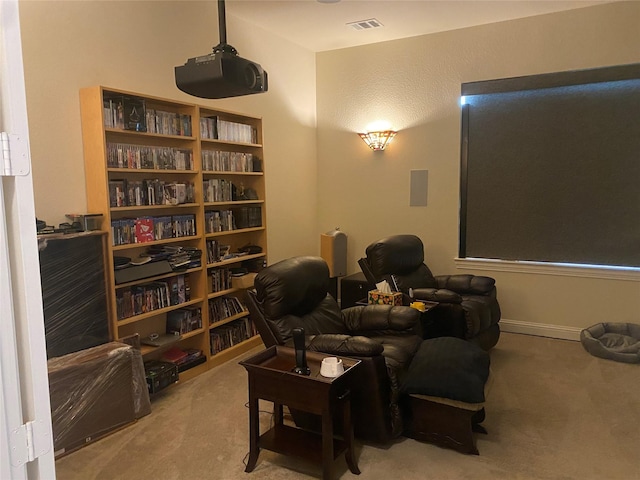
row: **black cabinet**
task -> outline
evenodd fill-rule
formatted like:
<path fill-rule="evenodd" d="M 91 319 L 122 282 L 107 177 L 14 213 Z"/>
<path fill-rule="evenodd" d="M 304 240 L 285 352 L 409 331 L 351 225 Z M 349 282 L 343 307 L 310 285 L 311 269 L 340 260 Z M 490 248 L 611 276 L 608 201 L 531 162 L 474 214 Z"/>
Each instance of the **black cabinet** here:
<path fill-rule="evenodd" d="M 369 284 L 362 272 L 359 272 L 354 274 L 341 278 L 340 282 L 341 296 L 341 307 L 342 309 L 355 306 L 357 302 L 364 300 L 366 302 L 367 298 L 367 294 L 369 290 L 375 289 L 375 285 Z"/>
<path fill-rule="evenodd" d="M 40 268 L 47 352 L 47 358 L 53 358 L 102 344 L 110 341 L 108 299 L 106 286 L 105 265 L 106 233 L 97 231 L 69 234 L 38 235 Z"/>

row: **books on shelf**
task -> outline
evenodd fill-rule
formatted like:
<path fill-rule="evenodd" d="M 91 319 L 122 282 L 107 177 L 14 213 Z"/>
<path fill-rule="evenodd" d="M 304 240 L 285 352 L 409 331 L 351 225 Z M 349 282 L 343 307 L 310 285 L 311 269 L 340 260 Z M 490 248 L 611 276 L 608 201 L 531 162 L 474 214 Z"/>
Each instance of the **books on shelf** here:
<path fill-rule="evenodd" d="M 134 218 L 127 218 L 111 220 L 111 233 L 113 246 L 150 242 L 167 239 L 188 237 L 197 235 L 194 214 L 181 214 L 183 215 L 160 216 L 146 216 Z"/>
<path fill-rule="evenodd" d="M 110 97 L 105 96 L 103 103 L 103 119 L 105 127 L 110 128 L 119 128 L 124 129 L 124 104 L 122 96 Z"/>
<path fill-rule="evenodd" d="M 166 205 L 175 205 L 187 203 L 187 185 L 184 183 L 172 182 L 163 185 L 163 203 Z"/>
<path fill-rule="evenodd" d="M 155 239 L 154 232 L 154 225 L 152 217 L 140 217 L 135 219 L 135 224 L 134 228 L 135 236 L 135 243 L 141 243 L 153 241 Z"/>
<path fill-rule="evenodd" d="M 257 131 L 252 125 L 224 120 L 217 116 L 211 116 L 209 117 L 201 117 L 200 122 L 200 129 L 201 137 L 205 139 L 214 139 L 227 141 L 257 144 Z"/>
<path fill-rule="evenodd" d="M 202 150 L 201 155 L 203 171 L 231 172 L 262 172 L 262 163 L 258 157 L 249 153 L 212 150 Z"/>
<path fill-rule="evenodd" d="M 248 206 L 244 207 L 234 208 L 235 227 L 239 229 L 261 227 L 262 225 L 262 211 L 260 206 Z"/>
<path fill-rule="evenodd" d="M 126 179 L 110 179 L 108 184 L 110 207 L 142 206 L 165 205 L 175 205 L 195 202 L 195 187 L 193 183 L 188 181 L 180 182 L 175 181 L 169 182 L 158 179 L 130 180 Z"/>
<path fill-rule="evenodd" d="M 220 178 L 211 178 L 203 180 L 203 198 L 204 202 L 220 202 L 231 201 L 235 198 L 233 196 L 234 186 L 232 182 L 228 180 Z"/>
<path fill-rule="evenodd" d="M 175 305 L 187 302 L 187 294 L 186 289 L 185 278 L 182 274 L 178 276 L 169 278 L 170 296 L 170 301 L 172 305 Z M 193 314 L 196 315 L 197 311 L 193 311 Z M 185 309 L 187 310 L 191 312 L 191 309 Z M 172 312 L 168 315 L 171 316 Z"/>
<path fill-rule="evenodd" d="M 214 329 L 210 331 L 210 352 L 212 356 L 217 354 L 252 337 L 257 334 L 254 324 L 249 317 L 244 317 L 228 324 Z"/>
<path fill-rule="evenodd" d="M 171 283 L 174 279 L 163 280 L 136 285 L 128 288 L 124 288 L 116 291 L 116 302 L 118 319 L 121 320 L 129 317 L 180 304 L 190 300 L 190 290 L 188 284 L 188 276 L 183 275 L 179 275 L 175 281 L 181 281 L 184 285 L 184 295 L 181 302 L 171 298 Z"/>
<path fill-rule="evenodd" d="M 220 243 L 216 240 L 206 240 L 206 251 L 207 263 L 210 264 L 218 262 L 221 260 L 220 253 Z"/>
<path fill-rule="evenodd" d="M 210 292 L 218 292 L 232 288 L 232 276 L 230 268 L 213 268 L 208 271 L 209 284 L 209 288 Z"/>
<path fill-rule="evenodd" d="M 196 306 L 177 309 L 167 313 L 166 328 L 167 333 L 180 334 L 180 335 L 202 328 L 202 319 L 201 308 Z"/>
<path fill-rule="evenodd" d="M 165 135 L 188 136 L 192 136 L 192 124 L 190 115 L 176 113 L 148 108 L 146 114 L 146 120 L 148 127 L 148 132 Z"/>
<path fill-rule="evenodd" d="M 147 132 L 146 119 L 145 100 L 141 98 L 125 96 L 123 97 L 124 111 L 124 129 L 142 132 Z"/>
<path fill-rule="evenodd" d="M 174 215 L 171 217 L 173 233 L 173 238 L 192 236 L 196 236 L 195 223 L 195 215 L 189 214 L 183 215 Z"/>
<path fill-rule="evenodd" d="M 223 210 L 211 210 L 205 211 L 205 233 L 214 233 L 234 230 L 239 229 L 262 227 L 262 210 L 260 206 L 249 206 Z"/>
<path fill-rule="evenodd" d="M 103 101 L 103 109 L 104 123 L 107 128 L 114 128 L 165 135 L 192 136 L 192 126 L 191 115 L 167 111 L 151 108 L 143 97 L 132 96 L 115 93 L 105 93 Z"/>
<path fill-rule="evenodd" d="M 107 142 L 107 168 L 143 169 L 168 170 L 194 170 L 193 151 L 190 149 L 183 149 L 171 147 L 141 145 Z"/>
<path fill-rule="evenodd" d="M 113 180 L 109 180 L 108 185 L 109 193 L 109 197 L 110 207 L 118 207 L 127 206 L 126 184 L 126 180 L 119 180 L 115 179 Z"/>
<path fill-rule="evenodd" d="M 205 211 L 205 233 L 212 233 L 235 230 L 236 227 L 232 210 L 213 210 L 209 211 Z"/>
<path fill-rule="evenodd" d="M 140 97 L 116 94 L 112 95 L 105 95 L 103 102 L 103 117 L 104 123 L 107 128 L 116 128 L 141 132 L 147 132 L 146 119 L 146 110 L 145 99 Z"/>
<path fill-rule="evenodd" d="M 210 326 L 229 317 L 243 313 L 248 311 L 246 307 L 240 301 L 237 297 L 227 296 L 214 298 L 209 300 L 209 320 Z"/>

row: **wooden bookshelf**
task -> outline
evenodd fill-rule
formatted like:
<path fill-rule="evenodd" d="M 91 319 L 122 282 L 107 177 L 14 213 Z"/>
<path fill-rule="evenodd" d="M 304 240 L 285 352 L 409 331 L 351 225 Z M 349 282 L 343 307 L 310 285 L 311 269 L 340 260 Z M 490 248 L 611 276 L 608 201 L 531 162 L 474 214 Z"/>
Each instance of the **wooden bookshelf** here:
<path fill-rule="evenodd" d="M 101 230 L 108 233 L 107 259 L 110 327 L 116 340 L 138 332 L 142 339 L 153 333 L 165 334 L 167 313 L 185 307 L 200 307 L 203 327 L 185 333 L 173 347 L 202 350 L 208 361 L 180 374 L 180 380 L 191 378 L 260 344 L 260 339 L 247 321 L 249 312 L 236 312 L 221 320 L 212 316 L 209 303 L 224 297 L 237 297 L 241 304 L 245 304 L 245 289 L 228 286 L 212 289 L 212 277 L 215 269 L 227 269 L 237 275 L 243 268 L 254 272 L 266 262 L 266 233 L 264 160 L 262 144 L 262 120 L 257 117 L 101 86 L 96 86 L 80 90 L 80 97 L 88 212 L 102 214 Z M 149 254 L 149 247 L 166 250 L 179 248 L 186 252 L 201 252 L 200 262 L 183 271 L 176 271 L 116 284 L 114 269 L 116 256 L 134 259 Z M 154 305 L 143 313 L 118 319 L 118 311 L 125 292 L 138 292 L 143 285 L 155 284 L 160 292 L 173 286 L 173 278 L 183 276 L 189 292 L 188 298 L 167 296 L 171 304 Z M 207 259 L 207 241 L 223 248 L 228 254 L 211 261 Z M 144 360 L 161 359 L 166 347 L 152 347 L 144 345 Z M 247 245 L 260 247 L 260 253 L 232 255 Z M 170 218 L 173 235 L 167 239 L 167 228 L 157 227 Z M 223 215 L 228 222 L 220 232 L 214 219 Z M 188 231 L 189 235 L 175 237 L 175 229 Z M 220 346 L 220 338 L 228 338 L 228 345 Z M 148 233 L 146 237 L 138 236 L 145 227 Z M 196 232 L 190 232 L 193 220 Z M 153 222 L 152 234 L 148 227 Z"/>

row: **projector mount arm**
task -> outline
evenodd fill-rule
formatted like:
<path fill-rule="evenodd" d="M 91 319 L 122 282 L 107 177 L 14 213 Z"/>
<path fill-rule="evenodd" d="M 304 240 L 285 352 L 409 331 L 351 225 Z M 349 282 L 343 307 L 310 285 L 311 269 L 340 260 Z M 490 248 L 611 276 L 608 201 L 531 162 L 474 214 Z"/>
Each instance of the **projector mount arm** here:
<path fill-rule="evenodd" d="M 228 53 L 234 55 L 238 55 L 237 50 L 226 42 L 227 38 L 226 31 L 226 19 L 225 4 L 225 0 L 218 0 L 218 15 L 219 23 L 220 43 L 213 47 L 213 54 L 222 53 Z"/>

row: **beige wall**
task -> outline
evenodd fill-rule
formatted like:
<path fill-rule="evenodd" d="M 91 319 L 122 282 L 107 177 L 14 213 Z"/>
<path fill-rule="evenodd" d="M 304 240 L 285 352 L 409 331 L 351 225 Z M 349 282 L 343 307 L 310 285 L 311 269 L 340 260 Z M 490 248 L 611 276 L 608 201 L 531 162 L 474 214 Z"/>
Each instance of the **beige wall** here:
<path fill-rule="evenodd" d="M 453 259 L 457 256 L 458 232 L 460 134 L 459 85 L 464 82 L 640 62 L 640 1 L 594 7 L 378 44 L 320 53 L 317 57 L 318 173 L 319 223 L 321 231 L 339 225 L 349 236 L 349 271 L 358 271 L 357 260 L 370 242 L 384 236 L 399 233 L 413 233 L 423 238 L 428 263 L 436 274 L 470 272 L 456 269 Z M 476 271 L 496 278 L 504 319 L 579 328 L 603 321 L 637 322 L 640 309 L 640 286 L 639 282 L 548 275 Z M 393 144 L 383 153 L 371 152 L 355 133 L 366 128 L 367 123 L 381 119 L 389 121 L 399 132 Z M 411 169 L 425 169 L 429 172 L 428 207 L 409 207 L 408 187 Z"/>
<path fill-rule="evenodd" d="M 296 254 L 318 254 L 320 233 L 338 226 L 348 234 L 349 272 L 354 272 L 367 244 L 379 237 L 401 232 L 416 233 L 425 241 L 427 258 L 435 273 L 468 273 L 456 269 L 453 260 L 457 253 L 459 149 L 459 94 L 461 82 L 636 62 L 640 61 L 640 3 L 614 4 L 361 47 L 314 54 L 234 18 L 227 11 L 227 39 L 245 57 L 259 62 L 269 73 L 269 93 L 215 101 L 197 100 L 177 90 L 173 80 L 173 68 L 191 57 L 209 52 L 218 41 L 216 2 L 28 1 L 20 3 L 37 217 L 53 224 L 65 221 L 64 214 L 86 209 L 78 96 L 79 88 L 96 84 L 264 116 L 269 256 L 270 263 Z M 480 272 L 497 278 L 504 319 L 581 328 L 601 321 L 637 321 L 640 302 L 638 282 L 498 272 Z M 383 154 L 373 154 L 355 134 L 375 119 L 387 119 L 400 131 L 394 144 Z M 428 207 L 408 207 L 409 172 L 413 169 L 429 170 Z"/>
<path fill-rule="evenodd" d="M 172 1 L 29 1 L 20 2 L 21 22 L 36 208 L 37 217 L 55 225 L 66 220 L 65 213 L 86 212 L 86 207 L 79 102 L 79 88 L 99 85 L 263 116 L 265 165 L 267 188 L 268 247 L 270 260 L 274 261 L 296 254 L 305 254 L 317 250 L 316 201 L 315 54 L 233 18 L 227 10 L 227 41 L 236 48 L 241 56 L 260 63 L 269 73 L 269 91 L 265 94 L 219 100 L 198 99 L 184 94 L 175 87 L 173 69 L 193 56 L 210 53 L 213 46 L 219 44 L 217 2 Z"/>

